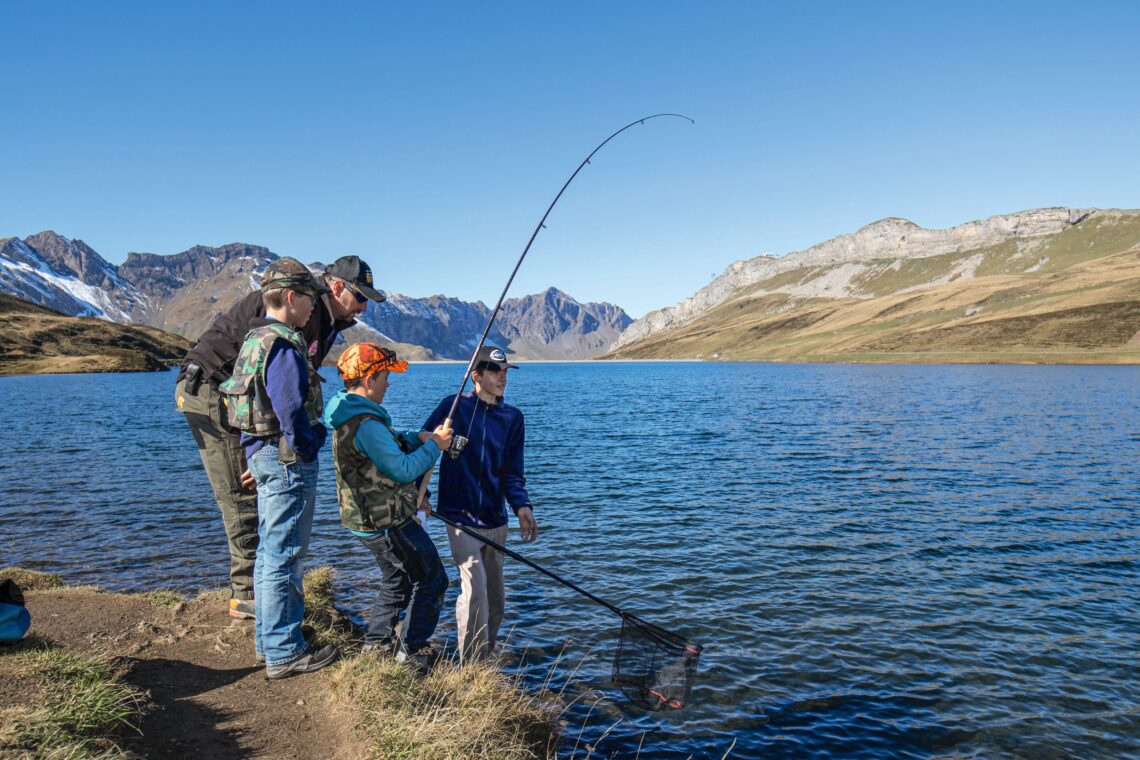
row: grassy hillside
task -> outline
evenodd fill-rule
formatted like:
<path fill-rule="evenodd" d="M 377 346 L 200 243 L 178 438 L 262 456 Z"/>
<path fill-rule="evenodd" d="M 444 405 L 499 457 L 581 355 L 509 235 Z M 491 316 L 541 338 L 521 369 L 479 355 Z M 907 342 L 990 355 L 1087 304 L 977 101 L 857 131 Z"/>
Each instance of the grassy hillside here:
<path fill-rule="evenodd" d="M 605 358 L 697 358 L 727 360 L 904 362 L 1007 362 L 1140 363 L 1140 214 L 1106 214 L 1052 236 L 1015 240 L 990 248 L 915 259 L 869 262 L 853 275 L 853 290 L 867 297 L 829 298 L 796 296 L 778 291 L 818 277 L 830 267 L 801 268 L 750 286 L 693 321 L 618 349 Z"/>
<path fill-rule="evenodd" d="M 0 374 L 30 374 L 86 372 L 155 371 L 164 369 L 181 360 L 191 345 L 183 338 L 151 327 L 117 324 L 94 318 L 71 317 L 5 294 L 0 294 Z"/>

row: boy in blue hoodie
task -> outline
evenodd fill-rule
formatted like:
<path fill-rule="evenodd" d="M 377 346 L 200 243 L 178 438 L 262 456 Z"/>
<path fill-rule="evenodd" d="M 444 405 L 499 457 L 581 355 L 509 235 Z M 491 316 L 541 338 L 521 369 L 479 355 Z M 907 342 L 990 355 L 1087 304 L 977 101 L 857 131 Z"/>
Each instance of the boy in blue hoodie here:
<path fill-rule="evenodd" d="M 455 434 L 469 439 L 457 458 L 445 457 L 440 467 L 438 505 L 440 514 L 497 543 L 507 544 L 508 504 L 517 517 L 523 542 L 534 541 L 539 531 L 525 484 L 524 461 L 525 425 L 522 411 L 503 402 L 507 381 L 507 371 L 518 367 L 509 363 L 503 350 L 493 346 L 481 347 L 471 374 L 475 392 L 460 396 L 452 423 Z M 488 656 L 494 648 L 505 605 L 502 555 L 458 528 L 447 527 L 452 558 L 459 571 L 461 589 L 456 605 L 459 651 L 464 661 Z M 444 398 L 422 427 L 428 431 L 445 421 L 455 396 Z"/>
<path fill-rule="evenodd" d="M 399 660 L 410 659 L 422 672 L 430 663 L 433 653 L 428 642 L 436 627 L 448 581 L 434 543 L 416 518 L 420 497 L 414 481 L 431 470 L 441 451 L 451 445 L 451 432 L 441 426 L 432 431 L 394 431 L 390 415 L 381 404 L 388 387 L 390 372 L 404 373 L 409 365 L 393 352 L 374 343 L 357 343 L 346 349 L 336 365 L 346 387 L 328 403 L 323 419 L 333 431 L 333 451 L 341 520 L 372 553 L 383 575 L 364 640 L 364 649 L 394 652 Z M 407 610 L 399 638 L 394 632 L 400 613 Z"/>

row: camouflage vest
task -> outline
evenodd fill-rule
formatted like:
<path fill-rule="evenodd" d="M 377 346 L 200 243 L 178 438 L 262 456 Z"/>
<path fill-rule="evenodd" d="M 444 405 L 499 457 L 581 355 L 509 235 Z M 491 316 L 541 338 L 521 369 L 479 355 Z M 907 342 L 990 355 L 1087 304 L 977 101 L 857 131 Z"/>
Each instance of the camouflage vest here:
<path fill-rule="evenodd" d="M 355 438 L 361 424 L 371 418 L 383 423 L 379 417 L 365 413 L 351 418 L 335 429 L 333 440 L 333 453 L 341 520 L 344 527 L 361 532 L 376 532 L 401 523 L 415 514 L 419 499 L 418 490 L 414 483 L 400 484 L 382 474 L 367 456 L 356 447 Z M 408 447 L 392 428 L 387 427 L 403 452 L 408 453 Z"/>
<path fill-rule="evenodd" d="M 284 339 L 297 348 L 308 364 L 308 351 L 300 332 L 281 323 L 273 323 L 253 329 L 247 334 L 236 359 L 232 376 L 219 386 L 225 402 L 229 424 L 247 434 L 257 437 L 267 437 L 280 434 L 281 428 L 266 391 L 265 378 L 270 350 L 277 339 Z M 320 376 L 309 363 L 309 387 L 304 407 L 311 425 L 320 422 L 323 403 Z"/>

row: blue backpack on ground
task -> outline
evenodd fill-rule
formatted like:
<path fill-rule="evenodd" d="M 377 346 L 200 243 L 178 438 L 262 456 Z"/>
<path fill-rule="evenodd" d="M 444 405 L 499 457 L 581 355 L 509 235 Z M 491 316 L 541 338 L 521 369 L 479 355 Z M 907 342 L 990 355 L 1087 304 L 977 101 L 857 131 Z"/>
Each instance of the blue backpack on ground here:
<path fill-rule="evenodd" d="M 0 582 L 0 642 L 13 642 L 21 640 L 29 629 L 31 621 L 30 614 L 26 608 L 22 591 L 16 583 L 10 579 L 5 579 Z"/>

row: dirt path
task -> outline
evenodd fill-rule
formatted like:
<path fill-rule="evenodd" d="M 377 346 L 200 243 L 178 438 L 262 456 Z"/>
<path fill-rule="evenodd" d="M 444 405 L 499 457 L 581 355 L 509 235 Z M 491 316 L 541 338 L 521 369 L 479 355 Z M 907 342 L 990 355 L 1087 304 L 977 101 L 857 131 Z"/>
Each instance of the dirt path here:
<path fill-rule="evenodd" d="M 124 681 L 150 692 L 153 707 L 140 724 L 141 736 L 127 738 L 124 747 L 148 758 L 321 758 L 350 757 L 350 722 L 332 717 L 325 689 L 327 671 L 270 682 L 254 660 L 252 622 L 230 621 L 222 594 L 211 594 L 165 607 L 145 596 L 129 596 L 76 589 L 28 592 L 27 605 L 33 617 L 32 633 L 80 651 L 100 653 L 118 658 L 125 670 Z"/>

